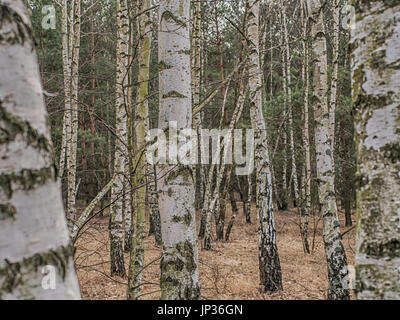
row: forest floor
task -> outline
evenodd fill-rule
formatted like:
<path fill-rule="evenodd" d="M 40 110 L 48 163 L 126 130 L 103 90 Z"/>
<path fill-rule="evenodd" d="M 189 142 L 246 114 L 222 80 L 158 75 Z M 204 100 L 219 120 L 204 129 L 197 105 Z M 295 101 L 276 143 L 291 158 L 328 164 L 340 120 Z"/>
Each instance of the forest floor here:
<path fill-rule="evenodd" d="M 263 294 L 259 292 L 258 249 L 257 223 L 255 209 L 253 205 L 252 214 L 252 224 L 246 224 L 241 206 L 229 242 L 212 242 L 212 251 L 201 250 L 203 242 L 199 241 L 199 269 L 201 288 L 201 298 L 220 300 L 230 299 L 257 300 L 283 300 L 326 299 L 327 285 L 327 270 L 322 235 L 322 220 L 310 218 L 310 246 L 313 241 L 313 234 L 315 229 L 314 245 L 314 252 L 310 255 L 304 254 L 298 226 L 298 215 L 297 210 L 276 212 L 276 219 L 277 241 L 281 264 L 284 290 L 273 294 Z M 107 215 L 91 220 L 87 225 L 76 243 L 77 249 L 75 257 L 77 271 L 81 289 L 82 298 L 91 300 L 116 299 L 126 299 L 127 278 L 110 277 L 108 223 L 109 219 Z M 145 238 L 145 263 L 146 267 L 143 274 L 143 295 L 141 299 L 160 299 L 160 293 L 159 285 L 161 248 L 155 245 L 154 236 Z M 349 265 L 353 265 L 355 249 L 355 229 L 344 228 L 344 215 L 340 212 L 341 231 L 346 233 L 343 238 Z M 129 254 L 125 254 L 126 271 L 129 266 Z M 231 213 L 229 209 L 228 220 Z"/>

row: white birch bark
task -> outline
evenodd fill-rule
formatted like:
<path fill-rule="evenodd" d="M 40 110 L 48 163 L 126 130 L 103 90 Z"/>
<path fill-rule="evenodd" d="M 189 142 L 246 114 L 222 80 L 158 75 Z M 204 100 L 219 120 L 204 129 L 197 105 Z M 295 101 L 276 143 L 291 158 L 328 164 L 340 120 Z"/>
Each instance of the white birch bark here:
<path fill-rule="evenodd" d="M 329 107 L 329 120 L 330 124 L 329 131 L 331 146 L 331 151 L 332 161 L 334 172 L 335 170 L 335 160 L 334 156 L 335 146 L 335 124 L 336 120 L 335 118 L 337 95 L 338 78 L 339 60 L 339 45 L 340 13 L 340 5 L 339 0 L 333 0 L 332 8 L 333 12 L 333 56 L 332 61 L 333 69 L 331 79 L 331 87 Z"/>
<path fill-rule="evenodd" d="M 302 228 L 304 249 L 305 253 L 310 253 L 308 238 L 308 234 L 309 216 L 311 212 L 311 153 L 310 148 L 309 119 L 309 50 L 307 38 L 307 28 L 308 24 L 305 18 L 305 8 L 303 0 L 301 2 L 301 12 L 303 28 L 303 37 L 302 41 L 303 49 L 304 61 L 302 69 L 302 77 L 305 88 L 304 95 L 304 118 L 303 141 L 305 150 L 304 177 L 305 181 L 303 182 L 304 188 L 304 197 L 305 203 L 304 218 L 304 222 L 301 227 Z"/>
<path fill-rule="evenodd" d="M 52 145 L 40 80 L 37 58 L 32 37 L 33 32 L 25 2 L 21 0 L 0 0 L 0 79 L 8 79 L 0 83 L 0 153 L 1 160 L 0 165 L 0 299 L 80 299 L 80 293 L 74 269 L 73 257 L 74 249 L 70 244 L 56 168 L 52 155 Z M 55 290 L 46 290 L 48 284 L 44 278 L 43 270 L 55 272 Z"/>
<path fill-rule="evenodd" d="M 270 164 L 266 126 L 262 109 L 262 94 L 261 90 L 262 86 L 261 79 L 259 49 L 259 0 L 248 0 L 247 3 L 249 12 L 248 25 L 248 36 L 250 44 L 249 86 L 250 88 L 250 113 L 255 139 L 255 150 L 256 188 L 257 190 L 256 199 L 259 224 L 259 264 L 261 289 L 264 292 L 273 292 L 282 289 L 282 278 L 279 258 L 276 241 L 276 235 L 272 195 L 272 189 Z"/>
<path fill-rule="evenodd" d="M 67 146 L 67 141 L 69 141 L 69 138 L 71 127 L 71 63 L 69 51 L 69 37 L 70 35 L 68 29 L 68 0 L 63 0 L 62 7 L 62 49 L 63 65 L 64 87 L 64 113 L 63 120 L 62 141 L 60 158 L 59 163 L 59 174 L 60 179 L 64 175 Z"/>
<path fill-rule="evenodd" d="M 154 233 L 155 241 L 158 246 L 162 245 L 162 241 L 161 226 L 159 206 L 158 202 L 157 183 L 157 178 L 156 171 L 153 165 L 147 164 L 147 172 L 146 176 L 147 178 L 147 192 L 149 199 L 149 209 L 151 217 L 151 223 L 153 227 L 152 233 Z"/>
<path fill-rule="evenodd" d="M 115 150 L 114 167 L 115 181 L 111 189 L 110 226 L 110 244 L 111 266 L 111 275 L 125 276 L 125 271 L 122 240 L 123 236 L 122 221 L 123 223 L 123 198 L 125 179 L 125 171 L 127 152 L 127 98 L 128 68 L 129 21 L 127 0 L 117 0 L 117 24 L 118 28 L 117 35 L 117 54 L 116 91 L 115 108 L 116 106 L 116 127 Z"/>
<path fill-rule="evenodd" d="M 356 262 L 356 294 L 358 299 L 400 299 L 400 150 L 400 39 L 400 3 L 396 1 L 365 1 L 359 1 L 356 10 L 356 24 L 352 34 L 352 62 L 353 102 L 355 118 L 357 161 L 358 165 L 357 172 L 357 221 Z"/>
<path fill-rule="evenodd" d="M 124 167 L 125 171 L 125 176 L 124 195 L 123 204 L 124 208 L 123 209 L 124 231 L 124 252 L 126 253 L 131 251 L 132 237 L 132 223 L 133 211 L 132 198 L 133 196 L 132 187 L 129 180 L 130 172 L 129 159 L 125 158 L 125 163 Z M 131 110 L 130 108 L 129 106 L 129 110 Z M 128 131 L 128 125 L 127 128 Z"/>
<path fill-rule="evenodd" d="M 158 185 L 163 247 L 163 254 L 161 264 L 161 281 L 162 299 L 171 300 L 198 299 L 200 295 L 200 291 L 198 271 L 198 252 L 196 236 L 195 211 L 195 194 L 192 168 L 181 164 L 168 163 L 159 167 L 160 172 Z M 166 129 L 171 121 L 176 122 L 178 130 L 192 128 L 190 37 L 189 25 L 190 21 L 190 0 L 161 0 L 159 10 L 159 28 L 158 37 L 160 106 L 159 111 L 159 125 L 162 130 Z M 179 142 L 178 147 L 183 144 Z"/>
<path fill-rule="evenodd" d="M 126 129 L 127 127 L 126 143 L 127 147 L 124 167 L 125 171 L 124 200 L 123 216 L 124 222 L 124 253 L 131 252 L 133 231 L 133 217 L 135 205 L 135 192 L 133 183 L 134 181 L 134 172 L 130 172 L 133 168 L 134 152 L 135 151 L 134 144 L 134 116 L 132 96 L 133 96 L 133 84 L 135 80 L 132 64 L 134 59 L 133 55 L 137 48 L 135 43 L 137 40 L 137 36 L 134 31 L 134 27 L 136 20 L 133 18 L 137 11 L 137 1 L 128 1 L 128 20 L 129 24 L 128 26 L 129 38 L 127 62 L 128 68 L 127 66 L 126 74 L 128 78 L 127 83 L 127 87 L 124 92 L 126 92 L 126 99 L 127 120 Z"/>
<path fill-rule="evenodd" d="M 283 146 L 282 150 L 283 154 L 282 187 L 282 197 L 281 195 L 282 203 L 282 209 L 286 211 L 288 204 L 288 197 L 290 193 L 290 186 L 287 182 L 287 168 L 288 164 L 287 153 L 288 137 L 287 132 L 284 126 L 283 133 Z M 288 103 L 287 86 L 286 53 L 285 55 L 286 49 L 284 36 L 283 19 L 283 14 L 281 14 L 282 27 L 281 30 L 281 37 L 282 53 L 281 53 L 283 86 L 284 103 L 283 108 L 283 113 L 285 114 L 287 113 Z"/>
<path fill-rule="evenodd" d="M 324 22 L 324 12 L 320 0 L 308 0 L 308 4 L 313 42 L 313 64 L 314 66 L 313 93 L 315 128 L 315 134 L 317 173 L 319 196 L 322 210 L 323 224 L 323 235 L 328 271 L 329 288 L 328 291 L 328 299 L 334 300 L 338 299 L 342 300 L 349 299 L 347 258 L 342 242 L 335 195 L 333 169 L 329 131 L 328 85 L 327 50 Z"/>
<path fill-rule="evenodd" d="M 71 10 L 74 19 L 71 25 L 73 32 L 71 32 L 70 39 L 71 78 L 70 87 L 71 100 L 70 101 L 71 105 L 70 128 L 70 134 L 67 133 L 67 168 L 68 176 L 67 180 L 68 184 L 67 191 L 67 216 L 69 224 L 69 229 L 72 230 L 76 217 L 76 196 L 77 190 L 76 183 L 77 155 L 78 133 L 78 101 L 79 79 L 79 64 L 81 24 L 81 0 L 75 0 L 74 5 Z"/>
<path fill-rule="evenodd" d="M 201 22 L 201 2 L 198 1 L 192 4 L 192 18 L 193 22 L 192 27 L 192 68 L 193 110 L 200 104 L 201 92 Z M 201 207 L 203 189 L 202 188 L 203 184 L 201 172 L 202 168 L 199 160 L 196 166 L 196 209 Z M 198 142 L 198 147 L 200 152 L 201 144 L 201 112 L 193 114 L 193 129 L 197 132 Z M 200 159 L 201 151 L 198 155 Z"/>

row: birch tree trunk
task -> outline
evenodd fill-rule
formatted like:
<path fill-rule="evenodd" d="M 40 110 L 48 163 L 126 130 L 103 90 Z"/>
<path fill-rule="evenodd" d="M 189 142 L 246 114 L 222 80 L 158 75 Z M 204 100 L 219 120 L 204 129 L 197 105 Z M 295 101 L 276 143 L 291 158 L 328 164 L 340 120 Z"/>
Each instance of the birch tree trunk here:
<path fill-rule="evenodd" d="M 111 189 L 110 226 L 110 246 L 111 268 L 111 275 L 125 276 L 125 270 L 122 243 L 123 231 L 122 227 L 123 215 L 123 204 L 125 176 L 125 170 L 127 151 L 127 99 L 128 69 L 129 20 L 128 11 L 127 0 L 117 0 L 117 24 L 118 28 L 117 35 L 117 46 L 116 97 L 116 128 L 115 151 L 114 167 L 115 181 Z"/>
<path fill-rule="evenodd" d="M 244 208 L 245 212 L 246 223 L 249 224 L 251 224 L 251 209 L 252 187 L 251 174 L 249 174 L 247 178 L 247 195 L 245 204 Z"/>
<path fill-rule="evenodd" d="M 331 80 L 331 87 L 329 109 L 329 131 L 331 146 L 331 150 L 332 162 L 334 173 L 335 171 L 335 161 L 334 157 L 335 145 L 335 118 L 337 95 L 338 73 L 339 61 L 338 63 L 339 55 L 339 41 L 340 5 L 339 0 L 333 0 L 332 8 L 333 12 L 333 55 L 332 62 L 333 68 Z"/>
<path fill-rule="evenodd" d="M 212 199 L 212 192 L 213 192 L 212 188 L 214 173 L 216 169 L 216 164 L 211 164 L 208 174 L 207 185 L 206 183 L 204 201 L 203 206 L 201 212 L 201 222 L 200 226 L 199 239 L 205 238 L 204 241 L 204 248 L 207 250 L 211 248 L 211 232 L 212 214 L 208 214 L 210 203 Z"/>
<path fill-rule="evenodd" d="M 200 104 L 201 92 L 201 21 L 201 2 L 197 1 L 192 6 L 192 17 L 193 21 L 192 36 L 192 72 L 193 104 L 193 109 Z M 196 184 L 196 209 L 201 208 L 203 190 L 202 189 L 203 183 L 202 178 L 203 176 L 201 171 L 202 169 L 201 163 L 199 160 L 196 169 L 196 174 L 195 178 Z M 193 129 L 197 132 L 198 142 L 198 150 L 200 152 L 201 142 L 201 113 L 199 112 L 193 115 Z M 198 156 L 198 160 L 200 159 L 201 153 L 199 152 Z"/>
<path fill-rule="evenodd" d="M 124 206 L 123 210 L 124 216 L 124 225 L 125 229 L 124 236 L 124 253 L 131 252 L 132 238 L 133 234 L 132 223 L 135 205 L 135 199 L 134 181 L 134 177 L 131 176 L 136 173 L 131 171 L 137 166 L 131 162 L 134 162 L 134 154 L 135 150 L 134 145 L 134 135 L 133 131 L 134 119 L 134 115 L 132 102 L 133 90 L 133 85 L 134 81 L 132 64 L 134 59 L 133 54 L 134 49 L 136 54 L 137 47 L 134 48 L 135 45 L 136 37 L 134 31 L 134 24 L 136 20 L 133 18 L 137 11 L 136 1 L 128 1 L 128 15 L 129 23 L 128 27 L 129 36 L 129 40 L 126 75 L 128 78 L 127 82 L 126 95 L 127 125 L 126 123 L 127 133 L 127 141 L 126 143 L 128 150 L 126 150 L 125 165 Z"/>
<path fill-rule="evenodd" d="M 304 222 L 301 227 L 305 252 L 310 253 L 308 238 L 308 234 L 309 216 L 311 212 L 311 159 L 310 145 L 309 122 L 309 51 L 307 37 L 307 28 L 308 24 L 305 18 L 305 8 L 303 0 L 301 2 L 301 10 L 303 29 L 303 38 L 302 42 L 303 48 L 304 61 L 302 69 L 302 76 L 305 87 L 304 92 L 304 121 L 303 140 L 305 151 L 305 158 L 304 177 L 305 181 L 303 182 L 304 188 L 305 209 L 303 214 L 304 216 Z"/>
<path fill-rule="evenodd" d="M 137 155 L 135 162 L 136 169 L 134 187 L 135 185 L 136 209 L 136 225 L 131 254 L 130 265 L 130 284 L 128 287 L 128 299 L 137 300 L 141 293 L 142 272 L 144 265 L 144 244 L 146 221 L 145 208 L 146 186 L 146 160 L 143 147 L 146 143 L 145 139 L 148 129 L 148 104 L 149 88 L 150 66 L 151 40 L 152 29 L 151 12 L 151 0 L 141 0 L 138 6 L 138 12 L 142 13 L 138 19 L 138 30 L 139 44 L 138 63 L 139 67 L 138 76 L 138 89 L 135 114 L 135 139 Z"/>
<path fill-rule="evenodd" d="M 261 290 L 264 292 L 273 292 L 282 289 L 282 279 L 280 263 L 276 241 L 276 234 L 273 207 L 270 165 L 266 126 L 262 110 L 261 76 L 259 50 L 259 0 L 248 0 L 246 4 L 249 6 L 248 31 L 248 35 L 250 46 L 249 86 L 250 86 L 250 109 L 252 125 L 255 132 L 255 151 L 256 187 L 257 191 L 256 198 L 258 218 L 259 220 L 259 263 Z"/>
<path fill-rule="evenodd" d="M 35 46 L 32 37 L 33 32 L 25 2 L 21 0 L 0 0 L 0 79 L 8 79 L 0 83 L 0 150 L 0 269 L 0 299 L 80 299 L 78 282 L 75 274 L 73 258 L 74 249 L 70 244 L 56 168 L 54 161 L 50 132 L 47 122 L 47 115 L 43 97 Z M 42 271 L 55 272 L 55 290 L 47 290 L 49 285 Z"/>
<path fill-rule="evenodd" d="M 64 87 L 64 110 L 63 123 L 62 138 L 62 142 L 59 166 L 59 175 L 60 179 L 64 175 L 67 145 L 67 143 L 70 139 L 69 137 L 71 129 L 71 63 L 69 51 L 69 37 L 70 35 L 68 31 L 68 0 L 63 0 L 62 7 L 62 51 L 63 65 Z"/>
<path fill-rule="evenodd" d="M 159 197 L 163 246 L 163 252 L 161 264 L 161 277 L 160 282 L 162 291 L 161 298 L 167 300 L 199 299 L 200 291 L 198 271 L 198 250 L 197 246 L 194 202 L 195 195 L 192 168 L 181 164 L 168 163 L 160 166 Z M 192 128 L 191 80 L 190 45 L 190 33 L 189 29 L 190 15 L 190 0 L 161 0 L 159 10 L 159 30 L 158 37 L 160 106 L 159 111 L 159 125 L 162 130 L 167 129 L 170 121 L 176 122 L 178 130 Z M 178 149 L 183 144 L 179 142 Z"/>
<path fill-rule="evenodd" d="M 328 277 L 329 281 L 328 298 L 333 300 L 340 299 L 349 299 L 348 278 L 347 260 L 344 248 L 342 243 L 335 196 L 333 169 L 329 131 L 328 88 L 327 51 L 324 21 L 324 12 L 320 0 L 308 0 L 308 7 L 310 16 L 313 41 L 313 54 L 314 76 L 313 83 L 314 87 L 313 94 L 315 126 L 315 134 L 316 154 L 318 187 L 323 219 L 323 236 L 328 269 Z"/>
<path fill-rule="evenodd" d="M 289 199 L 288 198 L 290 194 L 290 185 L 287 184 L 287 168 L 288 158 L 287 160 L 288 138 L 286 129 L 284 126 L 283 131 L 283 146 L 282 150 L 283 154 L 282 187 L 282 194 L 281 199 L 282 197 L 282 209 L 285 210 L 288 208 L 288 203 Z M 283 114 L 287 113 L 288 102 L 287 87 L 286 53 L 285 55 L 286 49 L 284 36 L 283 19 L 283 14 L 281 14 L 282 27 L 281 30 L 282 58 L 281 56 L 282 66 L 283 90 L 284 99 Z"/>
<path fill-rule="evenodd" d="M 95 22 L 93 8 L 94 4 L 94 0 L 90 0 L 89 4 L 91 8 L 90 9 L 90 34 L 91 32 L 90 39 L 91 63 L 91 76 L 90 87 L 92 91 L 90 105 L 91 103 L 91 111 L 94 112 L 95 108 L 96 96 L 95 98 L 96 80 L 95 69 L 96 65 L 95 54 L 95 25 L 94 27 Z M 90 132 L 94 137 L 96 133 L 95 126 L 95 119 L 93 114 L 89 114 L 90 122 Z M 92 160 L 93 168 L 96 164 L 95 157 L 95 145 L 94 141 L 90 141 L 90 148 Z"/>
<path fill-rule="evenodd" d="M 77 161 L 78 131 L 78 103 L 79 81 L 79 63 L 80 45 L 81 23 L 81 0 L 75 0 L 74 5 L 71 10 L 73 12 L 73 23 L 71 27 L 73 31 L 70 36 L 70 41 L 72 44 L 70 45 L 71 65 L 71 78 L 70 89 L 71 99 L 70 134 L 66 134 L 69 140 L 67 143 L 67 169 L 68 173 L 67 204 L 67 213 L 70 229 L 71 231 L 76 218 L 76 195 L 77 191 L 76 178 Z"/>
<path fill-rule="evenodd" d="M 400 55 L 400 5 L 398 1 L 364 1 L 357 2 L 355 28 L 352 32 L 352 64 L 353 100 L 355 119 L 357 159 L 358 167 L 357 173 L 359 184 L 357 191 L 357 221 L 356 262 L 356 293 L 358 299 L 400 299 L 400 234 L 399 230 L 400 226 L 400 133 L 399 129 L 400 109 Z"/>
<path fill-rule="evenodd" d="M 153 232 L 155 237 L 155 241 L 158 246 L 162 245 L 162 240 L 161 227 L 160 214 L 158 201 L 157 184 L 157 177 L 155 168 L 149 164 L 147 166 L 147 175 L 146 173 L 147 181 L 147 191 L 149 199 L 149 206 L 151 219 L 153 227 Z"/>

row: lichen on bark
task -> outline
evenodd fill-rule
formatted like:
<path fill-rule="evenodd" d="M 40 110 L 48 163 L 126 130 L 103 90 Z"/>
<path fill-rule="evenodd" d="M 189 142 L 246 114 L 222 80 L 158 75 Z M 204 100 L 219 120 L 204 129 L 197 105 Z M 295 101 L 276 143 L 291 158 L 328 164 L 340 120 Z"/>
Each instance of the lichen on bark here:
<path fill-rule="evenodd" d="M 28 281 L 29 281 L 32 274 L 38 272 L 40 267 L 42 267 L 50 265 L 56 268 L 58 274 L 64 281 L 67 270 L 69 261 L 74 257 L 75 249 L 72 245 L 68 245 L 53 249 L 43 253 L 37 253 L 31 257 L 23 259 L 21 262 L 15 262 L 13 263 L 5 260 L 5 266 L 0 268 L 0 301 L 2 294 L 10 293 L 22 286 Z"/>
<path fill-rule="evenodd" d="M 163 293 L 161 299 L 167 300 L 171 297 L 176 300 L 197 300 L 200 296 L 200 289 L 199 284 L 193 281 L 192 277 L 187 275 L 197 270 L 197 265 L 194 248 L 192 242 L 186 241 L 182 243 L 175 244 L 175 248 L 169 248 L 162 258 L 161 263 L 161 268 L 163 272 L 161 276 L 162 291 Z"/>
<path fill-rule="evenodd" d="M 368 0 L 352 1 L 356 9 L 356 23 L 351 40 L 353 67 L 352 81 L 356 147 L 357 153 L 357 229 L 356 252 L 356 294 L 358 299 L 400 299 L 400 155 L 400 100 L 399 96 L 400 58 L 398 54 L 400 47 L 399 35 L 400 31 L 400 5 L 398 1 L 374 1 L 373 7 Z"/>

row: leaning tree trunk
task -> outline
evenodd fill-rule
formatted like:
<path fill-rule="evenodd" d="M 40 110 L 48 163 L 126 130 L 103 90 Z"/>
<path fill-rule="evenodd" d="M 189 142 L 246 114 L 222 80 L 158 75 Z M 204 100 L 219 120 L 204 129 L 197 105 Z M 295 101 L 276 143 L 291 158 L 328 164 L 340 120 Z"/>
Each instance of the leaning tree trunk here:
<path fill-rule="evenodd" d="M 272 192 L 270 165 L 266 126 L 262 110 L 262 89 L 259 52 L 259 7 L 260 5 L 258 0 L 250 0 L 246 3 L 249 7 L 248 34 L 250 45 L 250 64 L 249 69 L 250 103 L 251 119 L 253 128 L 255 132 L 255 151 L 256 186 L 257 192 L 256 197 L 257 209 L 259 224 L 259 263 L 261 286 L 262 292 L 273 292 L 282 289 L 282 279 L 280 263 L 276 241 L 276 234 L 274 218 Z"/>
<path fill-rule="evenodd" d="M 0 0 L 0 78 L 9 80 L 0 82 L 0 157 L 0 281 L 0 299 L 80 299 L 80 294 L 73 261 L 74 248 L 70 244 L 61 195 L 53 155 L 52 145 L 43 96 L 34 42 L 32 38 L 33 31 L 31 26 L 28 12 L 22 0 Z M 55 272 L 55 282 L 51 283 L 51 275 L 45 276 L 43 272 Z"/>
<path fill-rule="evenodd" d="M 358 165 L 357 214 L 356 269 L 356 291 L 358 299 L 400 299 L 400 219 L 399 215 L 400 209 L 400 133 L 399 129 L 400 109 L 400 58 L 399 54 L 400 42 L 400 5 L 398 1 L 374 1 L 374 5 L 365 0 L 357 2 L 356 13 L 356 25 L 352 35 L 353 81 L 353 101 L 355 117 L 357 160 Z"/>
<path fill-rule="evenodd" d="M 168 300 L 199 299 L 200 291 L 198 271 L 198 252 L 196 236 L 195 211 L 195 194 L 192 167 L 182 164 L 166 163 L 168 164 L 159 164 L 159 200 L 161 220 L 163 251 L 161 265 L 161 298 Z M 160 107 L 159 108 L 159 125 L 162 130 L 167 129 L 170 122 L 175 122 L 178 130 L 192 128 L 190 41 L 190 0 L 161 0 L 159 10 L 159 30 L 158 34 Z M 182 142 L 178 142 L 178 150 L 182 146 Z"/>
<path fill-rule="evenodd" d="M 325 32 L 323 7 L 319 0 L 309 0 L 308 5 L 310 16 L 313 41 L 313 54 L 314 76 L 313 82 L 314 88 L 313 92 L 315 127 L 315 134 L 316 154 L 318 187 L 323 219 L 323 235 L 327 262 L 329 283 L 328 296 L 329 299 L 349 299 L 347 259 L 341 239 L 340 224 L 339 225 L 334 186 L 333 165 L 331 155 L 331 147 L 329 133 L 329 115 L 327 95 L 328 95 L 328 89 L 327 50 Z"/>
<path fill-rule="evenodd" d="M 128 294 L 128 299 L 136 300 L 139 299 L 141 293 L 142 271 L 144 267 L 144 244 L 146 221 L 145 207 L 146 189 L 146 176 L 145 139 L 148 129 L 148 104 L 149 88 L 150 66 L 151 38 L 152 27 L 151 16 L 151 0 L 141 0 L 138 6 L 138 13 L 144 12 L 138 18 L 139 45 L 138 62 L 139 67 L 138 76 L 138 92 L 136 98 L 136 105 L 134 125 L 135 129 L 135 141 L 137 154 L 134 164 L 136 168 L 134 186 L 135 186 L 136 220 L 134 239 L 132 239 L 132 245 L 130 263 Z"/>
<path fill-rule="evenodd" d="M 127 0 L 117 0 L 117 23 L 118 27 L 117 44 L 116 100 L 116 127 L 115 150 L 114 168 L 115 180 L 111 190 L 110 225 L 110 246 L 111 268 L 111 275 L 125 276 L 125 271 L 122 240 L 123 234 L 122 224 L 123 218 L 123 199 L 125 176 L 125 165 L 128 165 L 126 160 L 127 152 L 127 101 L 126 97 L 128 78 L 128 62 L 129 24 Z"/>

